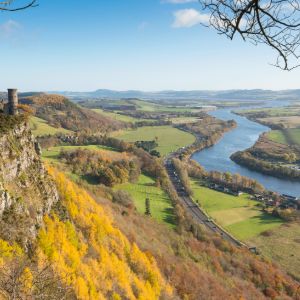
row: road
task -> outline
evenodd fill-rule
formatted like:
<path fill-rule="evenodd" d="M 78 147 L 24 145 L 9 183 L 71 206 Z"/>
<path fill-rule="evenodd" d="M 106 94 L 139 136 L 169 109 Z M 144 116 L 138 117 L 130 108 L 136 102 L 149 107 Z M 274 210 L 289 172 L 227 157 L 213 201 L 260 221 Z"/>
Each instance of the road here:
<path fill-rule="evenodd" d="M 211 231 L 216 234 L 220 235 L 223 239 L 229 242 L 233 245 L 239 247 L 247 247 L 246 245 L 236 239 L 225 231 L 206 215 L 201 209 L 191 198 L 185 190 L 184 186 L 181 181 L 172 162 L 172 159 L 180 154 L 178 152 L 169 155 L 165 160 L 165 167 L 168 173 L 170 179 L 173 185 L 176 190 L 180 200 L 182 204 L 185 208 L 190 214 L 194 220 L 194 221 L 207 227 Z"/>

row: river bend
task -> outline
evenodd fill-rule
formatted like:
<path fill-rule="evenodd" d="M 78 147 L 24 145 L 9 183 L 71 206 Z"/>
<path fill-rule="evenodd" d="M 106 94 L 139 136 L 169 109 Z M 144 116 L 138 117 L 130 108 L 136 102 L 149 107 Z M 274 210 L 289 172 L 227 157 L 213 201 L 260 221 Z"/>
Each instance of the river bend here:
<path fill-rule="evenodd" d="M 229 132 L 225 133 L 224 137 L 214 146 L 195 153 L 191 157 L 209 171 L 214 170 L 224 172 L 238 173 L 242 175 L 256 180 L 270 190 L 283 194 L 287 194 L 298 197 L 300 196 L 300 183 L 274 177 L 256 172 L 248 169 L 233 162 L 230 158 L 232 154 L 238 151 L 242 151 L 252 146 L 257 140 L 262 133 L 270 130 L 269 128 L 255 122 L 251 121 L 244 117 L 232 113 L 230 109 L 219 109 L 209 114 L 223 120 L 229 120 L 234 119 L 237 123 L 237 128 Z"/>

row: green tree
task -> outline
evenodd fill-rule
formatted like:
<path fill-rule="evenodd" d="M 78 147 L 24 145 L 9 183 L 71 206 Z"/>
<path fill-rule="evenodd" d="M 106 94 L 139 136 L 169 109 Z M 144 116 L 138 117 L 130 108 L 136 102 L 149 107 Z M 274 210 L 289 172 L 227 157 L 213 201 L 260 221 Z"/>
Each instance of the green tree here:
<path fill-rule="evenodd" d="M 150 201 L 151 200 L 147 197 L 145 201 L 145 215 L 150 216 L 151 216 Z"/>

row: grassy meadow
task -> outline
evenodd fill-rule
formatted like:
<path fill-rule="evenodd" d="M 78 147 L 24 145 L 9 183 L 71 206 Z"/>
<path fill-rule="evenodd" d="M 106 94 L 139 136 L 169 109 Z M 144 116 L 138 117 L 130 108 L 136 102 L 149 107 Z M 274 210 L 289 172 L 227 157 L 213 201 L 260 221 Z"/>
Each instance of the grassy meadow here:
<path fill-rule="evenodd" d="M 270 230 L 265 234 L 257 236 L 249 240 L 249 242 L 257 246 L 261 253 L 265 256 L 271 259 L 283 267 L 289 273 L 294 276 L 300 280 L 300 223 L 288 223 Z"/>
<path fill-rule="evenodd" d="M 191 182 L 194 193 L 194 198 L 207 213 L 219 224 L 240 240 L 245 241 L 257 236 L 261 233 L 267 230 L 280 226 L 283 222 L 281 220 L 264 213 L 256 206 L 259 203 L 250 199 L 248 194 L 244 194 L 238 197 L 215 191 L 202 186 L 195 180 L 191 181 Z"/>
<path fill-rule="evenodd" d="M 186 146 L 192 144 L 195 140 L 193 135 L 172 127 L 170 126 L 149 126 L 147 127 L 141 127 L 135 130 L 122 131 L 117 133 L 116 137 L 123 140 L 127 142 L 132 142 L 144 140 L 155 140 L 156 138 L 159 146 L 155 149 L 163 155 L 165 155 L 181 147 Z"/>
<path fill-rule="evenodd" d="M 58 133 L 63 133 L 67 134 L 72 132 L 68 130 L 63 128 L 56 128 L 51 126 L 44 120 L 37 117 L 31 117 L 30 120 L 30 126 L 32 131 L 35 136 L 50 135 L 54 135 Z"/>
<path fill-rule="evenodd" d="M 43 149 L 42 153 L 42 157 L 45 161 L 46 160 L 53 162 L 57 162 L 59 158 L 59 153 L 60 155 L 61 150 L 69 151 L 72 150 L 81 149 L 96 150 L 107 151 L 108 154 L 115 150 L 109 147 L 98 145 L 88 145 L 86 146 L 59 146 L 51 147 L 48 149 Z"/>
<path fill-rule="evenodd" d="M 145 214 L 145 200 L 148 196 L 150 200 L 150 209 L 152 217 L 161 223 L 165 223 L 170 226 L 174 228 L 174 216 L 173 207 L 170 199 L 166 193 L 161 189 L 155 186 L 155 181 L 150 177 L 141 174 L 137 183 L 127 183 L 115 186 L 115 189 L 125 190 L 132 196 L 135 205 L 137 209 L 141 214 Z"/>
<path fill-rule="evenodd" d="M 92 109 L 93 111 L 105 116 L 109 117 L 116 120 L 131 123 L 133 123 L 141 121 L 151 121 L 151 120 L 136 118 L 129 116 L 120 114 L 116 112 L 111 112 L 105 111 L 101 109 Z"/>
<path fill-rule="evenodd" d="M 277 130 L 273 130 L 268 133 L 268 138 L 273 141 L 284 144 L 296 145 L 300 146 L 300 129 L 298 128 L 296 129 Z"/>
<path fill-rule="evenodd" d="M 199 118 L 195 117 L 178 117 L 176 118 L 172 118 L 171 120 L 173 124 L 177 124 L 192 123 L 199 121 Z"/>

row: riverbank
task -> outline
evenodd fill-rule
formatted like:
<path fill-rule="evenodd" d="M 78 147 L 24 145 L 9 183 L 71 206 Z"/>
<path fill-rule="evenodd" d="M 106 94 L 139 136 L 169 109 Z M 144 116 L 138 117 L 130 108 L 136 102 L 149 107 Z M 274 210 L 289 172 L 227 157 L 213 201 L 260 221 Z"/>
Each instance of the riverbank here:
<path fill-rule="evenodd" d="M 261 134 L 271 131 L 270 129 L 258 123 L 251 121 L 244 117 L 232 113 L 230 109 L 221 109 L 208 113 L 212 116 L 226 121 L 234 119 L 238 126 L 224 135 L 214 146 L 193 153 L 191 158 L 197 162 L 208 171 L 229 172 L 233 174 L 238 174 L 256 180 L 267 189 L 282 194 L 288 194 L 292 196 L 299 197 L 300 193 L 300 186 L 298 182 L 293 181 L 283 178 L 278 178 L 255 171 L 238 164 L 231 160 L 229 156 L 238 151 L 243 151 L 253 146 Z"/>
<path fill-rule="evenodd" d="M 217 143 L 224 135 L 225 133 L 230 131 L 237 127 L 237 123 L 233 120 L 226 120 L 226 121 L 207 115 L 206 115 L 201 121 L 189 124 L 181 124 L 176 127 L 181 130 L 193 134 L 197 140 L 194 143 L 187 147 L 185 147 L 179 150 L 182 159 L 183 158 L 190 159 L 194 152 L 203 150 L 203 149 L 211 147 Z"/>
<path fill-rule="evenodd" d="M 256 171 L 279 178 L 289 179 L 295 181 L 300 181 L 300 168 L 299 164 L 300 160 L 300 150 L 296 147 L 290 146 L 275 142 L 270 140 L 266 134 L 262 134 L 254 145 L 254 146 L 243 151 L 239 151 L 232 154 L 230 157 L 234 162 L 250 169 Z"/>

